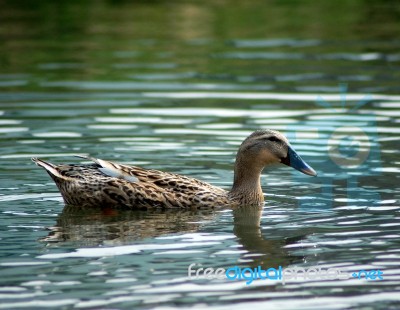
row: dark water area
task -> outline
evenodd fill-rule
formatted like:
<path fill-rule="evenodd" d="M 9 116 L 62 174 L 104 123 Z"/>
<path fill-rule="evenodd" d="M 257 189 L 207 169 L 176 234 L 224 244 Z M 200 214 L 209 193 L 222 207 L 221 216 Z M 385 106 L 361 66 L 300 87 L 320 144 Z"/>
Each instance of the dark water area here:
<path fill-rule="evenodd" d="M 400 76 L 400 5 L 395 1 L 155 1 L 0 1 L 0 295 L 0 309 L 165 309 L 182 308 L 245 309 L 397 309 L 400 301 L 400 208 L 399 204 Z M 262 210 L 156 211 L 89 210 L 76 207 L 64 207 L 61 196 L 47 174 L 29 160 L 34 156 L 56 163 L 79 163 L 73 154 L 88 154 L 113 161 L 188 175 L 227 189 L 232 185 L 234 154 L 242 141 L 252 130 L 270 128 L 284 132 L 296 150 L 319 174 L 314 179 L 282 166 L 265 169 L 262 180 L 266 201 Z M 188 277 L 188 267 L 198 268 L 296 268 L 336 268 L 349 277 L 340 279 L 312 278 L 283 281 L 278 279 L 232 280 L 226 278 Z M 367 280 L 361 270 L 377 272 Z"/>

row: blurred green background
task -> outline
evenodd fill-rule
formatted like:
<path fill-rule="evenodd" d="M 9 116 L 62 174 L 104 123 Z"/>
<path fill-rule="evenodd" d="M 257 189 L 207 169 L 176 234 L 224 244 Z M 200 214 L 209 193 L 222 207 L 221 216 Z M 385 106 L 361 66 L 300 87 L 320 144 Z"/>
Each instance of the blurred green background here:
<path fill-rule="evenodd" d="M 4 1 L 0 2 L 0 66 L 3 73 L 16 73 L 44 69 L 36 64 L 52 62 L 67 62 L 78 71 L 66 70 L 62 72 L 54 72 L 53 79 L 59 73 L 66 77 L 77 78 L 77 74 L 83 78 L 118 78 L 113 69 L 107 66 L 114 50 L 126 51 L 118 56 L 122 59 L 131 56 L 127 51 L 135 52 L 140 42 L 142 52 L 136 55 L 138 62 L 147 60 L 156 49 L 165 53 L 176 53 L 181 65 L 186 65 L 194 70 L 200 67 L 204 71 L 240 73 L 240 68 L 227 68 L 225 62 L 211 57 L 203 57 L 205 53 L 212 54 L 224 49 L 226 41 L 235 39 L 272 38 L 288 38 L 324 40 L 324 44 L 319 44 L 317 48 L 310 42 L 314 54 L 331 49 L 338 41 L 348 41 L 347 50 L 355 53 L 368 52 L 397 53 L 399 48 L 400 6 L 396 0 L 372 1 L 366 0 L 312 1 L 263 1 L 257 0 L 235 1 L 222 0 L 214 1 L 52 1 Z M 282 46 L 271 44 L 267 49 L 272 52 L 282 50 Z M 297 47 L 291 47 L 289 43 L 286 50 L 295 52 Z M 183 41 L 191 44 L 182 46 Z M 275 64 L 283 61 L 278 59 Z M 368 44 L 361 43 L 368 40 Z"/>

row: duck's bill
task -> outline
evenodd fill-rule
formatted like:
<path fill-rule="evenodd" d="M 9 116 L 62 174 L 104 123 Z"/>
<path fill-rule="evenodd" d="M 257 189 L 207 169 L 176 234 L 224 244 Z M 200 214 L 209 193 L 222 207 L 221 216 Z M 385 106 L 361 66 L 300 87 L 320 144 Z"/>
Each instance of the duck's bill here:
<path fill-rule="evenodd" d="M 303 160 L 295 151 L 290 145 L 288 148 L 288 152 L 287 157 L 282 160 L 281 162 L 286 165 L 291 167 L 305 174 L 312 176 L 317 176 L 317 175 L 316 171 Z"/>

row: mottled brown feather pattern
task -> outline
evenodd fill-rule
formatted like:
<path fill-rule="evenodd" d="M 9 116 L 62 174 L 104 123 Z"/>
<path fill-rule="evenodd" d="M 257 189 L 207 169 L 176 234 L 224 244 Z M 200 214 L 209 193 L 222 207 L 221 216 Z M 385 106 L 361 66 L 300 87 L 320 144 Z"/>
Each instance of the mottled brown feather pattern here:
<path fill-rule="evenodd" d="M 175 174 L 153 170 L 148 170 L 140 167 L 117 164 L 112 163 L 114 167 L 120 169 L 125 173 L 137 177 L 140 182 L 130 182 L 123 179 L 108 176 L 101 172 L 99 164 L 79 165 L 74 164 L 53 166 L 61 176 L 60 178 L 49 172 L 61 192 L 66 204 L 71 205 L 76 205 L 122 207 L 136 209 L 159 208 L 205 208 L 232 205 L 232 201 L 227 196 L 227 191 L 195 179 Z M 33 160 L 39 165 L 47 162 L 37 159 Z"/>

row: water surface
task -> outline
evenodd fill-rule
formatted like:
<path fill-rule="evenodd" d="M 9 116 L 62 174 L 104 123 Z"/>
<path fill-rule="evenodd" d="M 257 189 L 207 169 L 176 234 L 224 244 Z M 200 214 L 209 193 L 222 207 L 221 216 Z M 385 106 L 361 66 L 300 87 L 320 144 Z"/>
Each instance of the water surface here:
<path fill-rule="evenodd" d="M 251 0 L 245 4 L 173 2 L 93 2 L 86 5 L 72 3 L 61 5 L 46 1 L 34 8 L 6 2 L 0 13 L 3 47 L 0 52 L 0 158 L 1 162 L 0 207 L 1 231 L 0 240 L 0 309 L 22 308 L 93 309 L 159 309 L 201 307 L 220 309 L 242 309 L 246 307 L 277 309 L 394 309 L 399 301 L 400 277 L 399 177 L 400 163 L 398 154 L 400 113 L 399 74 L 398 8 L 389 2 L 340 1 L 334 4 L 312 2 L 264 4 Z M 243 139 L 259 127 L 284 131 L 298 152 L 320 175 L 315 179 L 284 167 L 268 168 L 262 180 L 266 201 L 263 210 L 245 210 L 142 212 L 64 208 L 60 194 L 46 173 L 31 162 L 29 157 L 36 156 L 57 163 L 81 161 L 72 154 L 87 154 L 114 161 L 184 174 L 229 189 L 235 152 Z M 250 284 L 224 279 L 188 279 L 188 265 L 205 267 L 301 267 L 340 268 L 349 272 L 378 269 L 383 271 L 383 280 L 357 279 L 291 281 L 257 280 Z"/>

